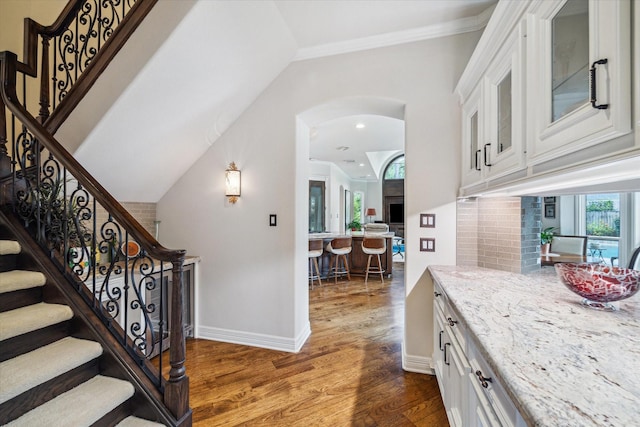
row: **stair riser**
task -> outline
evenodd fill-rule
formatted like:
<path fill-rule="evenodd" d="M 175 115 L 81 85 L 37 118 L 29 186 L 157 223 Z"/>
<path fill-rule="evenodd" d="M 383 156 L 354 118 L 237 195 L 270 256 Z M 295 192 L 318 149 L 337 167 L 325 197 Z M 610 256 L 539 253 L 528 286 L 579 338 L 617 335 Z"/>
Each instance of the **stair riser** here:
<path fill-rule="evenodd" d="M 0 362 L 4 361 L 28 352 L 45 345 L 50 344 L 69 335 L 70 325 L 70 321 L 66 321 L 54 325 L 8 339 L 0 343 Z"/>
<path fill-rule="evenodd" d="M 0 312 L 3 312 L 26 306 L 38 303 L 42 301 L 43 295 L 42 287 L 37 287 L 28 289 L 15 291 L 2 294 L 0 301 Z"/>
<path fill-rule="evenodd" d="M 98 374 L 100 368 L 98 359 L 95 359 L 78 367 L 27 391 L 0 405 L 0 425 L 3 425 L 17 418 L 36 407 L 73 388 L 88 380 Z M 99 399 L 99 395 L 95 398 Z"/>
<path fill-rule="evenodd" d="M 115 408 L 93 424 L 92 427 L 110 427 L 115 425 L 124 419 L 132 413 L 130 402 L 131 401 L 127 401 Z"/>
<path fill-rule="evenodd" d="M 10 271 L 16 269 L 17 264 L 18 260 L 18 255 L 1 255 L 0 258 L 0 272 L 5 272 Z"/>

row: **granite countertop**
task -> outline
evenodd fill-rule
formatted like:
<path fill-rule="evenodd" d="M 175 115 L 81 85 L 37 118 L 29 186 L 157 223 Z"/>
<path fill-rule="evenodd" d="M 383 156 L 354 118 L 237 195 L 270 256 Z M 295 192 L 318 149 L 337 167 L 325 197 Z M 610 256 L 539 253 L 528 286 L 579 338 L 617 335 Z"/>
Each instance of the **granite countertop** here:
<path fill-rule="evenodd" d="M 553 268 L 543 268 L 539 274 L 523 275 L 474 267 L 432 266 L 428 268 L 434 278 L 442 287 L 481 352 L 528 424 L 539 426 L 625 426 L 640 425 L 640 293 L 619 302 L 620 310 L 615 312 L 602 312 L 583 306 L 580 297 L 569 290 L 559 281 Z"/>

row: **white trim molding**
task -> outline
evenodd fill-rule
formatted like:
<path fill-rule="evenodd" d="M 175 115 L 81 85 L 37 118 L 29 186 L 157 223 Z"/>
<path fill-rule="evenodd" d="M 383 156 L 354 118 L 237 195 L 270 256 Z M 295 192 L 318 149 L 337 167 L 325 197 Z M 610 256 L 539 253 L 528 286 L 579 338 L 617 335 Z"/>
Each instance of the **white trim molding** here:
<path fill-rule="evenodd" d="M 293 339 L 284 337 L 246 332 L 225 329 L 200 325 L 197 329 L 198 333 L 197 338 L 230 343 L 287 352 L 298 353 L 311 334 L 310 323 L 307 322 L 306 326 L 297 337 Z"/>
<path fill-rule="evenodd" d="M 410 355 L 405 354 L 403 345 L 402 356 L 402 366 L 405 371 L 418 373 L 432 375 L 436 375 L 432 365 L 432 359 L 433 358 L 429 357 Z"/>
<path fill-rule="evenodd" d="M 292 61 L 299 61 L 378 48 L 449 36 L 482 30 L 487 24 L 495 6 L 491 6 L 476 16 L 456 20 L 434 25 L 355 39 L 303 48 L 299 49 Z"/>

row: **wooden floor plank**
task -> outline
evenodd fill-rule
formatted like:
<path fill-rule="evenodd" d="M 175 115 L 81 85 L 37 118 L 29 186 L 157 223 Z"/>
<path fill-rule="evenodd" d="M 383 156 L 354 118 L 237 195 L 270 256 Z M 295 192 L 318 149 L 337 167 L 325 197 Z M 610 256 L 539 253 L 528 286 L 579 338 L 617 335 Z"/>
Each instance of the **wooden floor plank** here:
<path fill-rule="evenodd" d="M 395 263 L 393 280 L 378 281 L 370 280 L 366 286 L 361 278 L 340 282 L 336 286 L 331 282 L 310 290 L 310 316 L 312 335 L 298 354 L 197 339 L 187 341 L 187 370 L 189 377 L 194 426 L 348 426 L 449 427 L 435 377 L 403 371 L 401 365 L 401 342 L 403 334 L 404 300 L 403 263 Z"/>

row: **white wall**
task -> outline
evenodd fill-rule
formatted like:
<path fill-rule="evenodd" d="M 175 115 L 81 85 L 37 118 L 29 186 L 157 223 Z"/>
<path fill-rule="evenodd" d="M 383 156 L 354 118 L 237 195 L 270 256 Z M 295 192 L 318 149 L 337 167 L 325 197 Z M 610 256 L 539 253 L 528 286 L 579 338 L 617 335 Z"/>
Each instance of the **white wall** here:
<path fill-rule="evenodd" d="M 405 200 L 406 228 L 406 316 L 404 351 L 404 365 L 406 369 L 428 371 L 432 348 L 432 287 L 424 276 L 428 264 L 455 264 L 455 201 L 459 182 L 460 110 L 453 88 L 480 35 L 473 33 L 397 46 L 293 63 L 264 91 L 254 103 L 180 180 L 166 194 L 158 203 L 158 219 L 162 221 L 163 244 L 169 247 L 185 247 L 190 254 L 202 256 L 198 323 L 202 337 L 297 351 L 305 339 L 309 329 L 307 264 L 308 144 L 296 144 L 296 139 L 309 138 L 302 123 L 296 119 L 297 115 L 314 107 L 343 97 L 370 96 L 400 101 L 405 104 L 406 158 L 407 167 Z M 229 206 L 223 197 L 224 168 L 233 160 L 242 171 L 242 196 L 235 206 Z M 419 213 L 437 213 L 437 229 L 419 228 Z M 418 252 L 419 237 L 436 237 L 436 253 Z M 278 213 L 278 227 L 268 227 L 269 213 Z"/>

